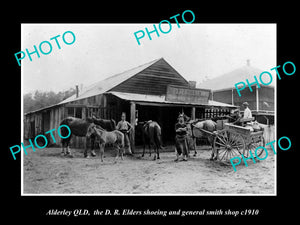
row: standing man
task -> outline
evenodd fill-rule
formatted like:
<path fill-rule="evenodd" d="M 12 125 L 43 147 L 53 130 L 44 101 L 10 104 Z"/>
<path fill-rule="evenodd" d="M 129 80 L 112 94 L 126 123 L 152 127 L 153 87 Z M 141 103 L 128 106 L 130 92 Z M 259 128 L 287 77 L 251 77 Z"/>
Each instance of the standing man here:
<path fill-rule="evenodd" d="M 188 154 L 187 139 L 187 127 L 185 123 L 184 122 L 184 115 L 182 114 L 180 114 L 178 118 L 178 123 L 175 124 L 175 130 L 176 134 L 175 138 L 176 156 L 175 162 L 176 161 L 178 161 L 181 154 L 183 154 L 183 161 L 187 161 Z"/>
<path fill-rule="evenodd" d="M 251 111 L 248 106 L 249 106 L 248 102 L 245 102 L 242 104 L 244 108 L 244 114 L 243 118 L 245 119 L 252 118 L 252 114 Z"/>
<path fill-rule="evenodd" d="M 126 120 L 126 116 L 125 112 L 122 112 L 121 119 L 121 121 L 119 121 L 116 127 L 117 130 L 121 131 L 124 135 L 124 144 L 125 149 L 128 149 L 129 154 L 132 155 L 131 146 L 130 148 L 130 143 L 129 134 L 132 129 L 132 125 L 127 121 Z"/>

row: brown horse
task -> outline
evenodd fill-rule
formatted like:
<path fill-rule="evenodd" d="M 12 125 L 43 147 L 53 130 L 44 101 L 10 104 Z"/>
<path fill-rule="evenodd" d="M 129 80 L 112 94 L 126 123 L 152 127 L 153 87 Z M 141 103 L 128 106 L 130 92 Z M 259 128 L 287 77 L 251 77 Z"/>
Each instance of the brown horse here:
<path fill-rule="evenodd" d="M 95 136 L 97 141 L 99 142 L 101 163 L 102 162 L 103 162 L 104 149 L 106 144 L 113 144 L 113 145 L 117 151 L 117 154 L 115 160 L 116 163 L 119 156 L 120 154 L 123 161 L 124 140 L 124 134 L 121 132 L 117 130 L 111 131 L 107 131 L 103 129 L 103 128 L 92 123 L 88 128 L 87 130 L 86 137 L 89 138 L 93 135 Z"/>
<path fill-rule="evenodd" d="M 66 125 L 70 128 L 71 132 L 71 134 L 68 138 L 64 139 L 61 140 L 62 146 L 62 153 L 66 155 L 67 154 L 71 154 L 69 147 L 70 139 L 71 141 L 72 135 L 73 135 L 81 137 L 86 137 L 87 130 L 91 123 L 94 123 L 110 131 L 115 130 L 116 126 L 116 124 L 114 120 L 97 119 L 97 118 L 93 116 L 94 117 L 83 119 L 81 119 L 73 117 L 68 117 L 62 120 L 60 124 L 61 125 Z M 91 156 L 95 156 L 94 148 L 94 144 L 95 138 L 92 134 L 89 139 L 88 137 L 86 140 L 85 150 L 84 153 L 84 157 L 87 157 L 87 153 L 88 143 L 91 142 Z M 67 136 L 69 133 L 68 129 L 62 126 L 61 131 L 62 136 Z M 65 153 L 65 149 L 66 147 L 66 151 Z"/>
<path fill-rule="evenodd" d="M 159 149 L 162 149 L 161 132 L 161 128 L 159 124 L 155 121 L 150 120 L 146 122 L 145 121 L 142 128 L 143 146 L 143 150 L 142 157 L 144 157 L 145 151 L 145 146 L 147 141 L 148 141 L 149 147 L 150 157 L 151 155 L 151 147 L 153 147 L 155 153 L 154 158 L 154 160 L 159 159 L 160 159 L 159 153 Z"/>

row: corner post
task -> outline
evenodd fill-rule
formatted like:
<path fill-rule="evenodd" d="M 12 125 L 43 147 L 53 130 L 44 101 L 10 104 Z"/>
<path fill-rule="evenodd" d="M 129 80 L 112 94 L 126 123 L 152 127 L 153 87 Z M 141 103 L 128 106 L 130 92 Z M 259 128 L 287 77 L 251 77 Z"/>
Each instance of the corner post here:
<path fill-rule="evenodd" d="M 135 127 L 136 115 L 135 111 L 136 113 L 136 106 L 135 102 L 130 102 L 130 123 L 132 126 L 132 132 L 130 133 L 131 137 L 130 140 L 131 138 L 131 148 L 133 154 L 135 150 Z"/>
<path fill-rule="evenodd" d="M 191 119 L 194 120 L 196 119 L 196 115 L 195 117 L 196 112 L 196 108 L 194 107 L 192 107 L 191 110 Z"/>

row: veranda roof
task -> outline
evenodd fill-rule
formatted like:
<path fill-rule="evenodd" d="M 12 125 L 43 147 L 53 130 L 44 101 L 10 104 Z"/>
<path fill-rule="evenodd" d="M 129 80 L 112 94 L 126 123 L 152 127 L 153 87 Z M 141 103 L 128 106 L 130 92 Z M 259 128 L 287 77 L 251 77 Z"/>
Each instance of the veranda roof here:
<path fill-rule="evenodd" d="M 148 104 L 148 105 L 152 103 L 159 104 L 164 105 L 162 104 L 171 105 L 177 105 L 196 106 L 202 106 L 221 107 L 236 108 L 236 106 L 229 104 L 219 102 L 211 100 L 209 100 L 207 104 L 199 104 L 191 103 L 179 102 L 169 101 L 165 100 L 165 95 L 159 95 L 161 96 L 155 95 L 148 95 L 132 93 L 114 92 L 107 92 L 107 94 L 111 94 L 121 99 L 129 101 L 133 101 L 142 104 Z"/>

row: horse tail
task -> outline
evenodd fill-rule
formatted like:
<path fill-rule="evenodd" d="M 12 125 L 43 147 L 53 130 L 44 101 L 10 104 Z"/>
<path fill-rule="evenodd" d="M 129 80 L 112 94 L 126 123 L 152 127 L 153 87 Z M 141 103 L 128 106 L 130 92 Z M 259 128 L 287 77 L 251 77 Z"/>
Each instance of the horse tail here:
<path fill-rule="evenodd" d="M 118 130 L 114 130 L 116 131 L 112 131 L 116 136 L 116 142 L 114 142 L 123 148 L 124 146 L 125 141 L 124 138 L 125 140 L 125 135 L 120 131 Z"/>
<path fill-rule="evenodd" d="M 162 149 L 161 133 L 161 129 L 159 125 L 157 123 L 154 127 L 154 135 L 153 133 L 154 137 L 154 141 L 158 149 Z"/>

